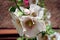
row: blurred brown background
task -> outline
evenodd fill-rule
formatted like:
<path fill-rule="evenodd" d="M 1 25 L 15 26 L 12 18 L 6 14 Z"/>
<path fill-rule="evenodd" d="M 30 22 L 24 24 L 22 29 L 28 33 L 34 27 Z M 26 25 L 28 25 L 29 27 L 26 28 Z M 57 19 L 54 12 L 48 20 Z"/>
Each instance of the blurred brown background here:
<path fill-rule="evenodd" d="M 11 16 L 9 15 L 9 11 L 8 10 L 10 6 L 14 5 L 14 3 L 9 1 L 10 0 L 0 0 L 0 28 L 14 28 L 14 26 L 12 24 L 11 20 Z"/>
<path fill-rule="evenodd" d="M 60 28 L 60 0 L 45 0 L 45 5 L 47 9 L 51 11 L 51 16 L 52 14 L 51 21 L 54 28 Z"/>
<path fill-rule="evenodd" d="M 9 1 L 10 0 L 0 0 L 0 28 L 14 28 L 14 26 L 12 24 L 11 20 L 11 16 L 9 15 L 9 11 L 8 10 L 10 6 L 14 5 L 14 3 Z M 54 28 L 60 28 L 60 7 L 59 3 L 60 5 L 60 0 L 45 0 L 45 4 L 46 8 L 50 10 L 52 15 L 51 20 L 52 24 Z"/>

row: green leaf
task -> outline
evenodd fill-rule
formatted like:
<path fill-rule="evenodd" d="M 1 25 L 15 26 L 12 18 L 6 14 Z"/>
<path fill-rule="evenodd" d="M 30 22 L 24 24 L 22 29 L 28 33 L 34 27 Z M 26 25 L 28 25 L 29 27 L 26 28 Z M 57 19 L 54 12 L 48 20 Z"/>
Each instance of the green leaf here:
<path fill-rule="evenodd" d="M 44 0 L 39 0 L 38 5 L 41 7 L 45 7 Z"/>
<path fill-rule="evenodd" d="M 46 25 L 46 30 L 52 29 L 51 26 L 52 25 Z"/>
<path fill-rule="evenodd" d="M 16 8 L 17 7 L 10 7 L 9 10 L 11 12 L 15 12 Z"/>
<path fill-rule="evenodd" d="M 24 40 L 21 38 L 17 38 L 17 40 Z"/>
<path fill-rule="evenodd" d="M 54 30 L 53 31 L 52 29 L 46 32 L 50 35 L 54 33 Z"/>
<path fill-rule="evenodd" d="M 51 29 L 50 31 L 49 29 L 51 35 L 52 34 L 54 33 L 54 30 Z"/>
<path fill-rule="evenodd" d="M 18 16 L 22 16 L 24 14 L 20 11 L 18 11 Z"/>
<path fill-rule="evenodd" d="M 46 33 L 49 35 L 53 34 L 55 31 L 53 30 L 51 25 L 47 25 L 46 28 Z"/>
<path fill-rule="evenodd" d="M 16 0 L 20 3 L 22 3 L 24 1 L 22 0 Z"/>
<path fill-rule="evenodd" d="M 28 38 L 25 39 L 28 40 Z"/>
<path fill-rule="evenodd" d="M 22 37 L 17 38 L 17 40 L 24 40 L 25 39 L 23 35 Z"/>

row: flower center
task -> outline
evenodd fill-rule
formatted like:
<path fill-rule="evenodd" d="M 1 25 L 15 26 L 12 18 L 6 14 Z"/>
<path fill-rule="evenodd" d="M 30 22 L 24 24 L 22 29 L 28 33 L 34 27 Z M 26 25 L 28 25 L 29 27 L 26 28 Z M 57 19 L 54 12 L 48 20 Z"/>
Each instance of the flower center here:
<path fill-rule="evenodd" d="M 34 26 L 34 22 L 30 19 L 25 22 L 27 28 L 32 28 Z"/>
<path fill-rule="evenodd" d="M 32 15 L 34 17 L 36 17 L 37 16 L 35 12 L 33 12 Z"/>

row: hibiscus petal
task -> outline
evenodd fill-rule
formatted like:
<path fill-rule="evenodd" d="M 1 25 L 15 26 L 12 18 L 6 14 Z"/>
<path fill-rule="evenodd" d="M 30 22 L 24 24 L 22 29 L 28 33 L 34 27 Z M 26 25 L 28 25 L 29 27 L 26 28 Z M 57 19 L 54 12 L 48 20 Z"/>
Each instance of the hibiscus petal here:
<path fill-rule="evenodd" d="M 31 4 L 30 6 L 30 10 L 34 9 L 35 11 L 39 11 L 41 7 L 35 4 Z"/>
<path fill-rule="evenodd" d="M 23 31 L 22 27 L 20 23 L 20 20 L 13 14 L 11 14 L 13 24 L 18 32 L 20 36 L 23 36 Z"/>
<path fill-rule="evenodd" d="M 30 10 L 26 9 L 24 9 L 24 14 L 26 14 L 26 15 L 30 14 Z"/>
<path fill-rule="evenodd" d="M 35 4 L 31 4 L 30 7 L 31 15 L 32 13 L 36 14 L 37 17 L 39 14 L 40 9 L 41 11 L 41 7 Z"/>
<path fill-rule="evenodd" d="M 18 25 L 15 21 L 12 20 L 13 24 L 15 27 L 20 36 L 23 36 L 24 35 L 22 27 Z"/>
<path fill-rule="evenodd" d="M 39 22 L 37 22 L 37 26 L 39 31 L 42 32 L 42 31 L 46 31 L 46 26 L 44 21 L 43 20 L 39 20 Z"/>
<path fill-rule="evenodd" d="M 41 9 L 38 14 L 38 18 L 39 16 L 41 20 L 42 19 L 44 14 L 44 9 L 46 8 L 41 8 Z"/>
<path fill-rule="evenodd" d="M 25 32 L 25 36 L 29 38 L 33 38 L 36 37 L 39 32 L 37 28 L 36 27 L 32 29 L 33 30 L 27 31 Z"/>

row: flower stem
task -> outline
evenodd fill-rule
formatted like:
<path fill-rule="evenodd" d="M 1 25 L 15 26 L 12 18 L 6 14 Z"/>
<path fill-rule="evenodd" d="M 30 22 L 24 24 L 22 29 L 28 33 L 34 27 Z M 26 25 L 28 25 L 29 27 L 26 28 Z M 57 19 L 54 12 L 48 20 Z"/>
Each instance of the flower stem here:
<path fill-rule="evenodd" d="M 23 13 L 19 7 L 16 1 L 16 0 L 15 1 L 15 3 L 17 7 L 19 10 L 20 11 Z"/>

